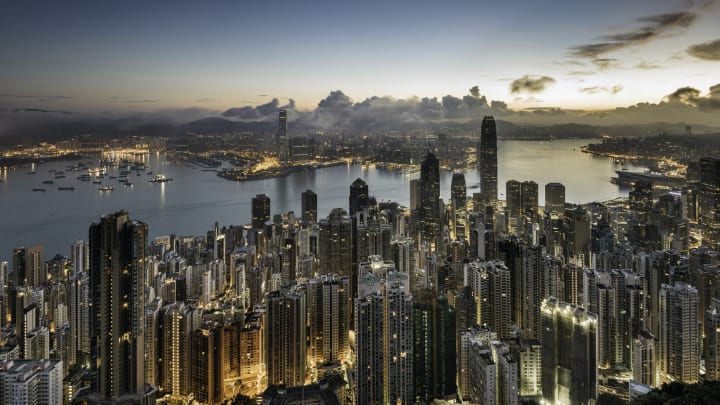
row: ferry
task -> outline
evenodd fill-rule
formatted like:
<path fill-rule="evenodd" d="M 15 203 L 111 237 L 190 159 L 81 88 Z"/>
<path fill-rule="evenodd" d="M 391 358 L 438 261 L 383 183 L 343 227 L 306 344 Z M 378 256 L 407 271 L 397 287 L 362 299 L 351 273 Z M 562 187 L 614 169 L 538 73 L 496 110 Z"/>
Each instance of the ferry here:
<path fill-rule="evenodd" d="M 172 181 L 172 178 L 169 178 L 167 177 L 163 174 L 158 174 L 151 180 L 149 180 L 149 182 L 154 183 L 162 183 Z"/>
<path fill-rule="evenodd" d="M 113 191 L 113 187 L 107 186 L 102 186 L 104 187 L 99 187 L 98 190 L 101 191 Z"/>

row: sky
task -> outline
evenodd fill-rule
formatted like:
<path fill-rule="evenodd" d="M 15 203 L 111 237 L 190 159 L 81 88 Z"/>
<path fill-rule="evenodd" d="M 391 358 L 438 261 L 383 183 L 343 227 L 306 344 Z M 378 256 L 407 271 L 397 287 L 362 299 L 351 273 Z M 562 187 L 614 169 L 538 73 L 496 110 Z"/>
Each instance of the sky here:
<path fill-rule="evenodd" d="M 673 102 L 709 112 L 720 105 L 720 70 L 720 1 L 622 0 L 586 1 L 434 1 L 414 0 L 345 2 L 321 0 L 308 2 L 284 1 L 30 1 L 3 1 L 0 12 L 0 109 L 7 111 L 115 112 L 152 111 L 192 108 L 220 112 L 233 108 L 254 107 L 277 101 L 301 110 L 313 110 L 333 91 L 340 91 L 356 104 L 374 96 L 397 100 L 465 95 L 475 85 L 484 98 L 503 102 L 511 111 L 560 110 L 606 111 Z M 707 116 L 703 123 L 720 125 L 720 120 Z M 687 88 L 696 92 L 682 92 L 673 99 L 674 92 Z"/>

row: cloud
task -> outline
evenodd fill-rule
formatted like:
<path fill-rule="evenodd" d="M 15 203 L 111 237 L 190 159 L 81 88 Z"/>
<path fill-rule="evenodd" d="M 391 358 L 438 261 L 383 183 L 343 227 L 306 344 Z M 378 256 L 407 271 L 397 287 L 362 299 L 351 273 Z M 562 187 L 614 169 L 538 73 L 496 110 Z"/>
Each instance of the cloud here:
<path fill-rule="evenodd" d="M 606 70 L 610 68 L 617 67 L 618 65 L 618 60 L 613 58 L 599 58 L 597 59 L 593 59 L 591 62 L 601 70 Z"/>
<path fill-rule="evenodd" d="M 536 93 L 544 91 L 548 85 L 555 83 L 555 79 L 547 76 L 532 76 L 526 75 L 521 78 L 515 80 L 511 83 L 510 88 L 510 92 L 514 94 L 523 92 L 528 93 Z"/>
<path fill-rule="evenodd" d="M 15 113 L 35 113 L 52 114 L 56 114 L 69 115 L 73 113 L 67 111 L 51 110 L 35 108 L 23 108 L 21 109 L 17 109 L 11 110 Z"/>
<path fill-rule="evenodd" d="M 598 59 L 602 55 L 609 53 L 628 47 L 642 44 L 658 37 L 663 34 L 678 28 L 688 28 L 696 19 L 696 13 L 689 11 L 681 11 L 677 12 L 643 17 L 634 20 L 642 24 L 638 29 L 614 34 L 610 34 L 600 37 L 598 41 L 593 43 L 578 46 L 570 48 L 571 56 L 582 58 Z"/>
<path fill-rule="evenodd" d="M 249 106 L 231 108 L 224 111 L 221 115 L 228 118 L 232 118 L 240 120 L 253 121 L 262 120 L 263 118 L 275 115 L 279 109 L 279 101 L 277 98 L 273 98 L 270 102 L 253 107 Z"/>
<path fill-rule="evenodd" d="M 656 64 L 644 62 L 642 62 L 635 66 L 636 69 L 649 70 L 657 69 L 661 68 L 661 66 Z"/>
<path fill-rule="evenodd" d="M 126 101 L 128 102 L 126 103 L 135 104 L 154 103 L 161 101 L 157 99 L 131 99 Z"/>
<path fill-rule="evenodd" d="M 215 101 L 216 101 L 220 100 L 216 98 L 199 98 L 194 100 L 195 102 L 204 103 Z"/>
<path fill-rule="evenodd" d="M 716 111 L 720 111 L 720 83 L 709 88 L 710 91 L 708 96 L 703 97 L 700 90 L 690 87 L 685 87 L 677 89 L 676 91 L 666 96 L 663 101 L 668 104 L 675 105 L 683 105 L 696 108 L 700 110 L 709 112 Z"/>
<path fill-rule="evenodd" d="M 720 61 L 720 39 L 716 40 L 703 43 L 690 46 L 687 50 L 687 53 L 697 58 L 705 60 L 716 61 Z"/>
<path fill-rule="evenodd" d="M 572 71 L 568 73 L 568 75 L 573 76 L 585 76 L 596 75 L 597 73 L 598 72 L 590 71 Z"/>
<path fill-rule="evenodd" d="M 582 93 L 590 94 L 607 93 L 616 94 L 622 91 L 623 87 L 622 85 L 617 85 L 610 87 L 600 86 L 590 87 L 586 87 L 578 90 Z"/>

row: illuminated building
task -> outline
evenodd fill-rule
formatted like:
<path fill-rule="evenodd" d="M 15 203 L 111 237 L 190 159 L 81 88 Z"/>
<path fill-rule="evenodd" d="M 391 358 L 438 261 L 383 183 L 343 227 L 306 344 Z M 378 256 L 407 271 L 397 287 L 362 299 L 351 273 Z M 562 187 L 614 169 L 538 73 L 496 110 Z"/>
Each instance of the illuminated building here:
<path fill-rule="evenodd" d="M 440 227 L 440 185 L 439 162 L 433 153 L 428 153 L 421 164 L 420 185 L 419 217 L 422 224 L 423 237 L 429 241 L 433 241 L 437 238 Z"/>
<path fill-rule="evenodd" d="M 465 265 L 464 272 L 464 284 L 473 290 L 477 305 L 477 324 L 497 332 L 498 337 L 502 339 L 509 338 L 511 334 L 512 318 L 512 309 L 511 272 L 501 261 L 480 262 L 476 261 Z"/>
<path fill-rule="evenodd" d="M 451 199 L 453 212 L 451 219 L 451 230 L 453 233 L 454 239 L 468 239 L 467 214 L 467 195 L 465 178 L 463 172 L 455 172 L 452 177 L 451 184 Z"/>
<path fill-rule="evenodd" d="M 278 113 L 278 131 L 276 137 L 276 149 L 279 160 L 282 162 L 286 161 L 288 158 L 288 148 L 287 125 L 287 111 L 282 109 Z"/>
<path fill-rule="evenodd" d="M 542 302 L 542 387 L 543 399 L 551 403 L 574 404 L 591 404 L 597 400 L 598 375 L 597 358 L 597 317 L 583 308 L 558 301 L 554 298 L 550 298 Z"/>
<path fill-rule="evenodd" d="M 496 202 L 498 194 L 497 185 L 497 178 L 498 174 L 497 163 L 497 137 L 495 121 L 492 116 L 485 116 L 482 122 L 480 140 L 478 150 L 478 159 L 480 166 L 481 189 L 482 201 L 487 204 L 492 204 Z"/>
<path fill-rule="evenodd" d="M 699 299 L 697 289 L 683 282 L 677 282 L 673 285 L 662 284 L 660 291 L 659 304 L 660 319 L 659 326 L 658 371 L 674 379 L 690 384 L 698 382 L 699 378 L 700 356 L 700 341 L 698 319 L 698 307 Z"/>
<path fill-rule="evenodd" d="M 266 297 L 265 332 L 265 348 L 267 379 L 267 384 L 284 384 L 288 386 L 304 385 L 306 377 L 306 319 L 307 315 L 306 302 L 307 297 L 304 289 L 295 286 L 290 289 L 283 289 L 269 293 Z"/>
<path fill-rule="evenodd" d="M 447 297 L 443 295 L 437 296 L 432 291 L 424 289 L 413 295 L 414 346 L 413 350 L 414 360 L 414 379 L 415 397 L 425 402 L 429 402 L 437 398 L 443 398 L 456 392 L 456 347 L 455 336 L 456 328 L 455 324 L 456 320 L 455 311 L 449 306 Z"/>
<path fill-rule="evenodd" d="M 56 360 L 9 360 L 0 362 L 0 401 L 5 405 L 48 404 L 63 404 L 63 378 L 62 361 Z"/>
<path fill-rule="evenodd" d="M 90 294 L 93 303 L 90 311 L 91 369 L 97 374 L 91 401 L 117 401 L 123 399 L 146 403 L 155 399 L 154 387 L 145 384 L 144 352 L 145 348 L 145 283 L 144 279 L 148 244 L 147 237 L 148 229 L 146 224 L 130 219 L 127 212 L 120 211 L 102 217 L 99 223 L 92 224 L 89 229 L 90 259 Z"/>
<path fill-rule="evenodd" d="M 656 386 L 656 352 L 655 347 L 657 339 L 647 331 L 641 331 L 632 342 L 632 348 L 633 358 L 632 362 L 633 380 L 649 386 Z"/>
<path fill-rule="evenodd" d="M 412 306 L 413 298 L 409 288 L 409 281 L 406 275 L 392 271 L 379 275 L 372 272 L 361 273 L 358 282 L 358 294 L 355 308 L 356 374 L 355 404 L 387 404 L 392 403 L 409 404 L 414 403 L 413 374 L 413 315 Z"/>
<path fill-rule="evenodd" d="M 349 216 L 353 218 L 357 213 L 368 209 L 369 205 L 369 189 L 367 183 L 358 177 L 350 186 L 349 205 Z"/>
<path fill-rule="evenodd" d="M 347 361 L 349 357 L 349 345 L 348 338 L 349 334 L 350 310 L 351 301 L 348 295 L 350 287 L 349 277 L 339 277 L 334 274 L 326 274 L 318 278 L 310 280 L 307 285 L 307 300 L 309 319 L 309 328 L 308 332 L 310 341 L 309 356 L 312 362 L 311 366 L 315 367 L 323 363 L 335 361 Z"/>

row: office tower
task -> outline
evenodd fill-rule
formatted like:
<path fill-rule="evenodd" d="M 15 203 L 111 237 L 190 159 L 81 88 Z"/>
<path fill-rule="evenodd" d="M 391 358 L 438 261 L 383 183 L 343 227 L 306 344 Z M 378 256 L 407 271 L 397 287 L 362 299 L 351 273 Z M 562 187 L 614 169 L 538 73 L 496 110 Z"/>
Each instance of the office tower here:
<path fill-rule="evenodd" d="M 522 183 L 516 180 L 508 180 L 506 183 L 506 207 L 508 214 L 510 218 L 518 218 L 522 211 Z"/>
<path fill-rule="evenodd" d="M 130 219 L 127 212 L 120 211 L 102 217 L 99 223 L 92 224 L 89 229 L 90 259 L 90 293 L 92 305 L 90 311 L 91 367 L 97 376 L 92 395 L 101 401 L 115 401 L 125 397 L 141 402 L 154 400 L 154 387 L 146 386 L 144 372 L 145 284 L 144 279 L 147 256 L 147 224 Z"/>
<path fill-rule="evenodd" d="M 408 237 L 404 238 L 400 237 L 391 242 L 392 260 L 394 262 L 396 270 L 407 275 L 411 280 L 414 278 L 416 269 L 416 254 L 415 245 L 413 239 Z"/>
<path fill-rule="evenodd" d="M 465 178 L 463 172 L 455 172 L 452 177 L 451 184 L 451 195 L 453 211 L 452 222 L 453 220 L 453 228 L 455 239 L 468 239 L 467 234 L 467 195 Z"/>
<path fill-rule="evenodd" d="M 406 403 L 414 403 L 413 374 L 413 315 L 412 306 L 413 298 L 409 288 L 409 281 L 406 275 L 392 271 L 385 273 L 380 272 L 383 276 L 367 271 L 360 274 L 358 282 L 358 292 L 355 309 L 355 323 L 357 386 L 355 392 L 355 404 Z"/>
<path fill-rule="evenodd" d="M 484 262 L 476 261 L 464 265 L 464 284 L 472 289 L 477 301 L 477 324 L 483 327 L 488 328 L 496 332 L 499 338 L 503 339 L 510 338 L 512 322 L 512 307 L 513 293 L 511 289 L 511 272 L 501 261 L 492 261 Z"/>
<path fill-rule="evenodd" d="M 63 370 L 62 361 L 58 360 L 9 360 L 0 362 L 0 402 L 5 405 L 48 404 L 63 404 Z"/>
<path fill-rule="evenodd" d="M 305 223 L 316 223 L 318 219 L 317 211 L 317 194 L 309 189 L 301 193 L 301 209 L 302 221 Z"/>
<path fill-rule="evenodd" d="M 538 211 L 538 184 L 533 181 L 524 181 L 521 186 L 522 202 L 522 215 L 528 217 L 531 222 L 535 222 L 537 217 Z"/>
<path fill-rule="evenodd" d="M 287 126 L 287 110 L 281 109 L 278 113 L 278 131 L 276 137 L 276 149 L 279 160 L 283 163 L 288 157 L 288 149 Z"/>
<path fill-rule="evenodd" d="M 320 274 L 336 273 L 341 276 L 346 276 L 350 277 L 354 272 L 352 266 L 351 245 L 352 225 L 351 220 L 343 209 L 337 208 L 331 211 L 327 218 L 320 220 L 319 224 L 318 247 L 318 252 L 319 270 Z"/>
<path fill-rule="evenodd" d="M 27 248 L 23 247 L 14 249 L 12 253 L 13 273 L 14 274 L 15 286 L 27 286 L 33 288 L 37 288 L 47 280 L 47 274 L 45 273 L 43 257 L 43 247 L 39 245 Z"/>
<path fill-rule="evenodd" d="M 423 235 L 426 240 L 432 241 L 438 236 L 440 217 L 440 187 L 439 162 L 433 153 L 428 153 L 421 164 L 420 185 L 419 217 L 423 227 Z"/>
<path fill-rule="evenodd" d="M 687 383 L 697 383 L 699 378 L 700 354 L 700 342 L 698 321 L 697 316 L 698 294 L 695 288 L 683 282 L 678 282 L 673 285 L 663 284 L 660 291 L 659 304 L 660 319 L 659 326 L 658 371 L 665 374 L 674 379 Z"/>
<path fill-rule="evenodd" d="M 285 238 L 283 244 L 280 249 L 279 256 L 280 261 L 281 277 L 282 282 L 285 283 L 296 280 L 297 276 L 297 245 L 294 238 Z"/>
<path fill-rule="evenodd" d="M 576 207 L 578 208 L 565 210 L 563 229 L 564 244 L 564 249 L 567 253 L 567 262 L 569 262 L 588 267 L 590 263 L 590 247 L 591 221 L 587 212 L 582 207 Z"/>
<path fill-rule="evenodd" d="M 542 391 L 544 400 L 553 403 L 591 404 L 597 400 L 598 377 L 597 372 L 597 319 L 594 314 L 587 312 L 584 308 L 560 302 L 553 298 L 549 298 L 542 303 Z"/>
<path fill-rule="evenodd" d="M 253 229 L 264 229 L 266 222 L 270 220 L 271 210 L 270 205 L 271 201 L 269 196 L 265 194 L 259 194 L 252 198 L 251 202 L 252 216 L 252 225 Z"/>
<path fill-rule="evenodd" d="M 301 136 L 295 136 L 297 137 L 288 138 L 288 158 L 294 163 L 304 164 L 312 162 L 315 156 L 315 140 L 312 138 Z"/>
<path fill-rule="evenodd" d="M 409 191 L 410 195 L 409 199 L 410 203 L 409 209 L 414 210 L 419 208 L 420 194 L 420 183 L 419 179 L 412 179 L 409 183 Z"/>
<path fill-rule="evenodd" d="M 323 363 L 336 361 L 343 362 L 349 360 L 349 341 L 348 343 L 351 301 L 348 295 L 350 287 L 350 277 L 340 277 L 334 274 L 325 274 L 318 278 L 310 280 L 307 285 L 307 300 L 309 319 L 309 328 L 308 332 L 310 341 L 309 356 L 312 362 L 311 367 L 316 367 Z"/>
<path fill-rule="evenodd" d="M 649 386 L 656 386 L 656 356 L 655 345 L 657 339 L 651 334 L 645 330 L 639 333 L 632 343 L 632 362 L 633 380 Z"/>
<path fill-rule="evenodd" d="M 265 334 L 265 350 L 268 384 L 284 384 L 288 386 L 304 385 L 306 377 L 306 294 L 303 288 L 295 286 L 291 288 L 271 292 L 266 297 Z"/>
<path fill-rule="evenodd" d="M 349 216 L 352 217 L 358 213 L 369 208 L 369 189 L 367 183 L 358 177 L 350 186 L 349 205 Z"/>
<path fill-rule="evenodd" d="M 414 378 L 415 397 L 425 402 L 438 398 L 443 398 L 456 392 L 456 348 L 455 333 L 456 313 L 449 305 L 446 295 L 438 296 L 430 290 L 421 290 L 414 298 L 413 307 L 414 333 L 414 366 L 413 370 Z"/>
<path fill-rule="evenodd" d="M 478 151 L 478 159 L 480 167 L 482 202 L 492 204 L 497 201 L 497 178 L 498 174 L 497 167 L 497 138 L 495 121 L 492 116 L 484 116 L 481 126 L 481 133 Z"/>
<path fill-rule="evenodd" d="M 545 184 L 545 213 L 555 213 L 561 216 L 564 212 L 565 202 L 565 187 L 563 184 L 555 182 Z"/>
<path fill-rule="evenodd" d="M 0 328 L 5 327 L 8 320 L 8 315 L 10 315 L 10 309 L 8 304 L 10 288 L 10 283 L 8 271 L 9 271 L 9 266 L 7 261 L 0 261 Z"/>

